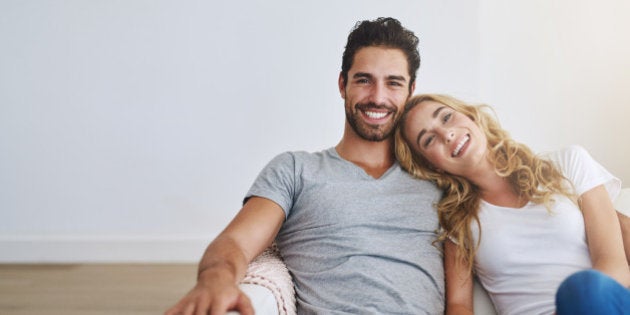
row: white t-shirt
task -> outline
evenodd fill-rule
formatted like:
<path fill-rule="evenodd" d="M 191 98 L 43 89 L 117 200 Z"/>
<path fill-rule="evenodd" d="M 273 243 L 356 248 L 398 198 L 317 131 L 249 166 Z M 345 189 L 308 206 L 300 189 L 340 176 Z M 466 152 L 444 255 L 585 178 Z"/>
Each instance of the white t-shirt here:
<path fill-rule="evenodd" d="M 482 201 L 480 205 L 479 217 L 482 228 L 480 245 L 475 260 L 474 268 L 480 281 L 489 294 L 499 314 L 553 314 L 555 310 L 555 294 L 561 282 L 572 273 L 592 267 L 586 240 L 584 220 L 581 212 L 576 204 L 564 196 L 554 196 L 555 201 L 550 213 L 543 204 L 529 203 L 521 208 L 513 208 L 501 207 Z M 576 194 L 580 195 L 599 185 L 604 184 L 612 200 L 618 195 L 622 183 L 592 158 L 584 148 L 577 146 L 572 146 L 553 153 L 548 156 L 574 185 Z M 479 235 L 477 225 L 473 222 L 472 229 L 473 235 Z"/>

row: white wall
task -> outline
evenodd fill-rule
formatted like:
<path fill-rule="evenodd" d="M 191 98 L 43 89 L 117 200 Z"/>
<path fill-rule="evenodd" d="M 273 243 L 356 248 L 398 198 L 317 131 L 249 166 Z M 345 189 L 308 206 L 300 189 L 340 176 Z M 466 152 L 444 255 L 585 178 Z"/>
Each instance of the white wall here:
<path fill-rule="evenodd" d="M 196 261 L 209 241 L 223 228 L 240 207 L 242 198 L 260 169 L 276 154 L 286 150 L 319 150 L 335 145 L 341 137 L 344 120 L 343 105 L 336 87 L 342 52 L 348 32 L 357 20 L 394 15 L 421 37 L 422 66 L 418 78 L 418 92 L 443 92 L 465 97 L 479 97 L 479 62 L 478 1 L 307 1 L 124 1 L 42 1 L 0 0 L 0 261 Z"/>
<path fill-rule="evenodd" d="M 242 197 L 261 168 L 273 155 L 286 150 L 318 150 L 335 145 L 342 135 L 343 107 L 336 85 L 346 35 L 357 20 L 393 15 L 420 36 L 422 61 L 417 92 L 439 92 L 494 105 L 503 124 L 515 138 L 540 151 L 574 143 L 584 144 L 603 165 L 624 180 L 630 180 L 628 133 L 630 94 L 624 90 L 630 81 L 630 4 L 622 0 L 586 1 L 506 1 L 490 0 L 468 1 L 268 1 L 86 1 L 0 0 L 0 261 L 196 261 L 207 243 L 223 228 L 240 207 Z"/>
<path fill-rule="evenodd" d="M 505 128 L 509 130 L 514 138 L 531 146 L 536 151 L 545 151 L 571 144 L 580 144 L 587 148 L 595 158 L 609 170 L 624 181 L 624 186 L 630 186 L 630 142 L 627 137 L 630 133 L 630 93 L 628 89 L 630 85 L 630 2 L 623 0 L 588 1 L 584 0 L 554 0 L 516 1 L 482 0 L 479 5 L 480 59 L 480 92 L 481 100 L 494 106 Z"/>

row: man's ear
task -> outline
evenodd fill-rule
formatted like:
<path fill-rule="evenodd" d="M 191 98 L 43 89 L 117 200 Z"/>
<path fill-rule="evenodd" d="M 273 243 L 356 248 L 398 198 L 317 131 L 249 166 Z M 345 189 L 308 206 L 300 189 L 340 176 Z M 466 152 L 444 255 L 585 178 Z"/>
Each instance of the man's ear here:
<path fill-rule="evenodd" d="M 345 82 L 342 73 L 340 72 L 338 80 L 338 87 L 342 98 L 345 99 L 346 95 L 345 90 Z"/>
<path fill-rule="evenodd" d="M 415 81 L 411 84 L 410 89 L 410 95 L 409 95 L 410 97 L 414 94 L 416 85 L 416 80 L 413 80 Z"/>

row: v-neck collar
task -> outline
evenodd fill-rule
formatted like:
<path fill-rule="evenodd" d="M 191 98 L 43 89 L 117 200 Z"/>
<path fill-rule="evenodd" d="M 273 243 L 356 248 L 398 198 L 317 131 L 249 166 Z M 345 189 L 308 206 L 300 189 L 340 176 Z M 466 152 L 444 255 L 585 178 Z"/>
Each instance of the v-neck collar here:
<path fill-rule="evenodd" d="M 375 178 L 367 173 L 364 169 L 352 162 L 341 157 L 337 151 L 335 147 L 332 147 L 327 150 L 330 155 L 341 160 L 353 170 L 357 174 L 363 178 L 376 181 L 380 181 L 385 179 L 388 175 L 396 170 L 399 166 L 398 162 L 395 160 L 393 164 L 378 178 Z"/>

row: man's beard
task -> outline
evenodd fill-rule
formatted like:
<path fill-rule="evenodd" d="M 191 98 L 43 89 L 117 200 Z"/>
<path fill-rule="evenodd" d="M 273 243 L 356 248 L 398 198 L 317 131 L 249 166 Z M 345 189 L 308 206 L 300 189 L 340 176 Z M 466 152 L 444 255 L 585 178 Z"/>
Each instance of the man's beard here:
<path fill-rule="evenodd" d="M 400 118 L 397 108 L 383 105 L 377 105 L 374 103 L 369 103 L 367 104 L 357 104 L 354 106 L 346 106 L 346 119 L 354 131 L 358 135 L 363 139 L 370 141 L 379 142 L 390 138 L 391 137 Z M 386 124 L 381 124 L 375 125 L 366 123 L 363 118 L 363 111 L 370 108 L 375 109 L 386 109 L 390 111 L 389 115 L 394 117 Z"/>

